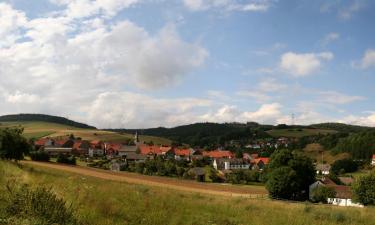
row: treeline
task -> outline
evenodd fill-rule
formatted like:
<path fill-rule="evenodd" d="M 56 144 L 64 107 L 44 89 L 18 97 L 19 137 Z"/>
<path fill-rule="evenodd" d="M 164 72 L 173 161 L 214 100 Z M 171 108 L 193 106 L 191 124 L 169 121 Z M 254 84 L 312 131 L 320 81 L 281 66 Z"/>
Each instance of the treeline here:
<path fill-rule="evenodd" d="M 158 136 L 170 139 L 178 145 L 183 143 L 192 146 L 212 148 L 218 146 L 222 146 L 226 143 L 233 140 L 239 140 L 237 141 L 252 139 L 270 138 L 271 137 L 268 133 L 264 132 L 273 128 L 271 125 L 261 125 L 257 123 L 250 122 L 248 123 L 225 123 L 221 124 L 217 123 L 198 123 L 170 128 L 163 128 L 163 127 L 138 130 L 130 129 L 117 129 L 112 131 L 132 133 L 138 132 L 142 135 Z"/>
<path fill-rule="evenodd" d="M 363 132 L 350 134 L 348 137 L 340 139 L 336 146 L 333 149 L 333 153 L 338 153 L 347 152 L 351 154 L 354 159 L 360 159 L 369 160 L 374 153 L 375 155 L 375 131 L 370 131 L 368 132 Z"/>
<path fill-rule="evenodd" d="M 369 127 L 354 125 L 345 124 L 341 123 L 319 123 L 321 124 L 316 124 L 310 125 L 310 128 L 326 129 L 335 130 L 342 133 L 355 133 L 369 131 L 375 131 L 375 128 L 373 127 Z"/>
<path fill-rule="evenodd" d="M 10 122 L 31 121 L 35 121 L 48 122 L 61 124 L 75 127 L 79 128 L 96 129 L 95 127 L 87 125 L 87 124 L 76 122 L 63 117 L 47 115 L 43 114 L 16 114 L 14 115 L 8 115 L 0 116 L 0 122 Z"/>

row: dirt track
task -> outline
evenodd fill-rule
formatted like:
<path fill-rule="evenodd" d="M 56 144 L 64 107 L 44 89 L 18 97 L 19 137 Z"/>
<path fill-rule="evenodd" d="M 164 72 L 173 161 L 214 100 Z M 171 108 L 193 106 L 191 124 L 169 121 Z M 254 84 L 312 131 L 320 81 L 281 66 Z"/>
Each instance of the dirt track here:
<path fill-rule="evenodd" d="M 37 166 L 65 171 L 98 178 L 109 180 L 131 183 L 136 184 L 140 184 L 161 187 L 183 191 L 227 196 L 248 197 L 255 197 L 268 194 L 263 187 L 255 186 L 235 186 L 227 184 L 219 184 L 199 183 L 194 181 L 184 180 L 172 178 L 152 176 L 147 176 L 134 173 L 124 172 L 115 172 L 79 166 L 71 166 L 52 163 L 47 163 L 31 161 L 21 161 L 25 164 Z"/>

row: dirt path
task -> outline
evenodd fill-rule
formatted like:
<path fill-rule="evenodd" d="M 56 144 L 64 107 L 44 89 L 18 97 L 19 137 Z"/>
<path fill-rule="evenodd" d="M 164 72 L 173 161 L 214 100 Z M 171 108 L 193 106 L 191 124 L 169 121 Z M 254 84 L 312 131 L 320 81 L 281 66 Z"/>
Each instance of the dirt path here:
<path fill-rule="evenodd" d="M 80 166 L 71 166 L 52 163 L 47 163 L 31 161 L 22 161 L 23 164 L 36 166 L 70 172 L 83 175 L 109 180 L 131 183 L 136 184 L 140 184 L 161 187 L 173 189 L 182 191 L 200 193 L 228 196 L 247 197 L 252 198 L 265 196 L 267 193 L 263 186 L 236 186 L 228 184 L 220 184 L 200 183 L 193 181 L 172 178 L 153 176 L 147 176 L 134 173 L 124 172 L 115 172 Z"/>

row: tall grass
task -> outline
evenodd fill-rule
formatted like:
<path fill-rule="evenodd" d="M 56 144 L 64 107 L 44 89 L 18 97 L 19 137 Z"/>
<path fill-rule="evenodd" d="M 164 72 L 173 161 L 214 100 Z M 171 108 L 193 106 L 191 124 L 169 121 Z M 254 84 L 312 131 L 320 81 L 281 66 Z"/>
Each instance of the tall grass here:
<path fill-rule="evenodd" d="M 318 224 L 322 225 L 345 224 L 356 224 L 373 225 L 375 209 L 371 208 L 358 209 L 354 208 L 343 208 L 319 205 L 289 203 L 269 200 L 254 200 L 242 198 L 232 198 L 219 196 L 187 193 L 161 188 L 144 186 L 104 180 L 58 171 L 36 167 L 26 167 L 21 168 L 5 162 L 0 162 L 0 174 L 7 177 L 0 180 L 0 188 L 7 179 L 15 179 L 36 187 L 41 186 L 50 187 L 57 196 L 65 199 L 79 215 L 79 219 L 85 224 L 98 224 L 102 225 L 111 224 L 177 225 L 178 224 L 211 225 L 249 224 L 256 225 L 260 224 L 275 225 L 286 224 L 290 225 L 303 224 Z"/>

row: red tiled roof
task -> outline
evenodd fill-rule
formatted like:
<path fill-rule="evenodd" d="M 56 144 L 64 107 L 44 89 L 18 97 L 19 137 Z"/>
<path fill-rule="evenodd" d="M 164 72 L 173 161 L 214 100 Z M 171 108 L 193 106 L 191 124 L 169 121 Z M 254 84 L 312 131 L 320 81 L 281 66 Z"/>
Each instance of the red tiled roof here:
<path fill-rule="evenodd" d="M 80 147 L 82 143 L 82 141 L 75 141 L 73 145 L 73 149 L 80 149 Z"/>
<path fill-rule="evenodd" d="M 269 162 L 269 158 L 265 157 L 259 157 L 261 158 L 254 159 L 253 162 L 257 164 L 261 161 L 265 164 L 268 164 Z"/>
<path fill-rule="evenodd" d="M 373 154 L 372 159 L 375 159 L 375 154 Z"/>
<path fill-rule="evenodd" d="M 140 152 L 143 155 L 156 154 L 160 154 L 162 153 L 161 149 L 157 146 L 141 145 L 139 146 Z"/>
<path fill-rule="evenodd" d="M 189 156 L 191 153 L 190 149 L 176 149 L 174 150 L 175 154 L 175 155 L 180 156 Z"/>
<path fill-rule="evenodd" d="M 203 152 L 203 156 L 207 156 L 211 158 L 234 158 L 234 154 L 232 152 L 223 150 L 216 150 L 212 151 L 205 151 Z"/>
<path fill-rule="evenodd" d="M 111 149 L 115 151 L 119 151 L 121 149 L 122 145 L 121 144 L 113 143 L 108 143 L 106 147 L 107 150 Z"/>
<path fill-rule="evenodd" d="M 68 140 L 61 139 L 63 140 L 55 140 L 54 145 L 57 146 L 63 146 Z"/>
<path fill-rule="evenodd" d="M 45 138 L 42 138 L 37 140 L 33 143 L 36 145 L 40 146 L 44 146 L 49 139 Z"/>

